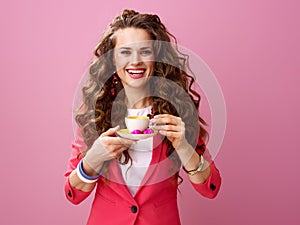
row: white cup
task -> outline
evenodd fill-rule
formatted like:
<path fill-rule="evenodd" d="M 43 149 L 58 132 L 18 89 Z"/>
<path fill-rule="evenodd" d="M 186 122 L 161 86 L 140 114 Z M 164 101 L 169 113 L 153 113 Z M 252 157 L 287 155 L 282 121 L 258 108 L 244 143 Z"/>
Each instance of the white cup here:
<path fill-rule="evenodd" d="M 129 116 L 125 117 L 125 122 L 126 126 L 130 133 L 131 132 L 135 130 L 138 130 L 143 131 L 148 128 L 150 120 L 149 119 L 147 116 Z"/>

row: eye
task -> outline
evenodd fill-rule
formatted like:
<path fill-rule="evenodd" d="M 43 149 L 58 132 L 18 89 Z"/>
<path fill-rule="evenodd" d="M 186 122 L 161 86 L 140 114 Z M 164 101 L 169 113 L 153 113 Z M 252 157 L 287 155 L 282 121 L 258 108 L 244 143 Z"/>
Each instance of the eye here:
<path fill-rule="evenodd" d="M 147 56 L 152 54 L 152 50 L 148 49 L 144 50 L 142 50 L 141 53 L 141 55 Z"/>
<path fill-rule="evenodd" d="M 123 55 L 128 55 L 132 53 L 128 50 L 122 50 L 120 53 Z"/>

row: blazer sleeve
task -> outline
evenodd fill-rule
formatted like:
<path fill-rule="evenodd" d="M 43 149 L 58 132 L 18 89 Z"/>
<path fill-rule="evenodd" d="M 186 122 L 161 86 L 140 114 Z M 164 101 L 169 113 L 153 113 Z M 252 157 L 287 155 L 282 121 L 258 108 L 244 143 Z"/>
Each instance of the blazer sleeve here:
<path fill-rule="evenodd" d="M 205 183 L 200 184 L 196 184 L 192 182 L 191 183 L 196 191 L 202 195 L 203 196 L 211 199 L 216 197 L 220 189 L 221 183 L 221 177 L 220 173 L 211 157 L 210 153 L 209 152 L 206 148 L 206 146 L 201 137 L 198 140 L 198 141 L 196 149 L 197 153 L 202 155 L 207 162 L 208 160 L 208 162 L 210 166 L 211 173 L 207 180 L 206 179 Z"/>
<path fill-rule="evenodd" d="M 84 142 L 83 138 L 81 134 L 81 130 L 78 128 L 76 132 L 76 137 L 72 143 L 72 148 L 71 155 L 69 159 L 67 170 L 64 175 L 66 179 L 64 187 L 65 195 L 68 200 L 72 203 L 76 205 L 80 203 L 88 197 L 92 191 L 88 192 L 85 192 L 77 189 L 72 186 L 71 185 L 69 181 L 69 175 L 73 172 L 71 171 L 75 170 L 80 160 L 79 156 L 78 155 L 80 151 L 85 149 L 86 146 Z"/>

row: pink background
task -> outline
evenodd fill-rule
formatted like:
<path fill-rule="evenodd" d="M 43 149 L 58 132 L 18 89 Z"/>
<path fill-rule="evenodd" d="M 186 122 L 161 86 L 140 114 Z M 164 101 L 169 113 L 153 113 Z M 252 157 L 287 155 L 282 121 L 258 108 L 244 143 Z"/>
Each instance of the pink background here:
<path fill-rule="evenodd" d="M 124 8 L 133 8 L 142 12 L 157 13 L 172 33 L 177 37 L 180 44 L 196 52 L 210 67 L 215 74 L 222 88 L 226 102 L 228 117 L 227 129 L 222 149 L 215 160 L 223 176 L 222 188 L 216 200 L 203 199 L 194 192 L 186 179 L 181 187 L 180 208 L 183 225 L 214 224 L 248 225 L 259 224 L 299 224 L 300 177 L 299 160 L 299 118 L 300 113 L 299 100 L 300 66 L 299 59 L 299 29 L 300 25 L 299 6 L 298 0 L 252 0 L 171 1 L 98 1 L 74 1 L 69 0 L 51 1 L 41 1 L 35 0 L 21 1 L 11 0 L 1 4 L 0 15 L 1 33 L 0 37 L 1 53 L 1 141 L 1 188 L 0 197 L 1 211 L 0 224 L 7 225 L 64 224 L 81 225 L 85 223 L 88 213 L 91 199 L 78 206 L 73 206 L 65 199 L 63 191 L 64 177 L 72 139 L 72 103 L 77 85 L 92 56 L 92 51 L 103 30 L 112 18 Z"/>

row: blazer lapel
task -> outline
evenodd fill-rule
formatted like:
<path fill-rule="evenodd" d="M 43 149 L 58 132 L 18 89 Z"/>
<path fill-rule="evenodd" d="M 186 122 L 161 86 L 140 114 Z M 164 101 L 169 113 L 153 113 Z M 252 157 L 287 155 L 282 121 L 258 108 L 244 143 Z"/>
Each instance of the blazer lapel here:
<path fill-rule="evenodd" d="M 119 193 L 119 195 L 131 202 L 133 201 L 131 201 L 133 198 L 122 176 L 117 160 L 113 160 L 110 162 L 109 175 L 109 180 L 110 182 L 114 182 L 115 186 L 116 186 L 115 191 Z"/>
<path fill-rule="evenodd" d="M 152 158 L 150 162 L 150 164 L 148 168 L 142 181 L 138 190 L 147 183 L 155 171 L 157 166 L 159 163 L 162 156 L 162 152 L 163 144 L 162 145 L 163 137 L 160 135 L 155 135 L 153 138 L 153 147 Z"/>
<path fill-rule="evenodd" d="M 136 193 L 136 194 L 142 190 L 144 186 L 156 184 L 169 178 L 176 173 L 172 169 L 169 169 L 174 167 L 172 160 L 166 156 L 167 146 L 168 145 L 162 142 L 164 137 L 160 135 L 156 135 L 153 139 L 153 145 L 154 147 L 153 152 L 152 159 L 145 175 Z"/>

